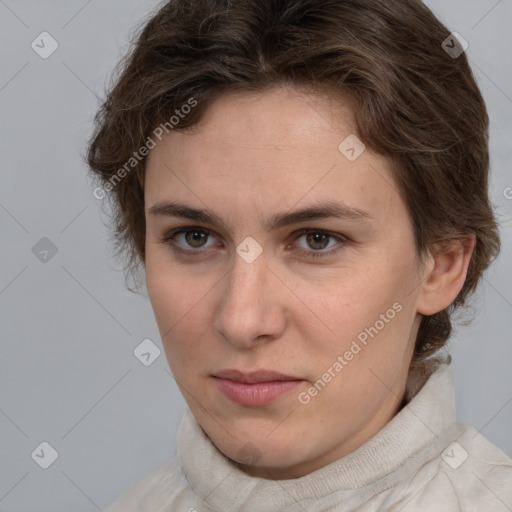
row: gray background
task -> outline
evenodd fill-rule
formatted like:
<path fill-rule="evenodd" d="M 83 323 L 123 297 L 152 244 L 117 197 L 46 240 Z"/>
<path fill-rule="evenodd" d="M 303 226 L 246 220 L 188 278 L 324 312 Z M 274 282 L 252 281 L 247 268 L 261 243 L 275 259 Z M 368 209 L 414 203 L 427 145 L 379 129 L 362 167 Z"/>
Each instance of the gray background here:
<path fill-rule="evenodd" d="M 145 366 L 132 354 L 136 346 L 146 337 L 162 348 L 148 298 L 127 292 L 119 263 L 113 258 L 101 213 L 101 202 L 94 198 L 82 158 L 91 127 L 91 120 L 116 62 L 126 50 L 130 31 L 156 7 L 156 1 L 30 1 L 0 0 L 0 87 L 1 161 L 0 218 L 2 229 L 0 284 L 1 340 L 1 428 L 0 511 L 7 512 L 101 511 L 132 483 L 166 461 L 175 453 L 175 435 L 184 404 L 162 353 L 150 366 Z M 469 41 L 468 55 L 488 105 L 491 119 L 491 194 L 502 223 L 503 248 L 501 256 L 488 273 L 473 303 L 477 314 L 470 327 L 459 327 L 451 344 L 459 419 L 480 429 L 482 433 L 512 457 L 512 397 L 511 348 L 512 286 L 511 257 L 512 171 L 512 66 L 512 0 L 434 0 L 426 2 L 447 26 Z M 42 31 L 48 31 L 60 46 L 48 59 L 42 59 L 30 46 Z M 42 469 L 30 455 L 45 440 L 60 454 L 48 469 Z M 45 236 L 57 247 L 57 253 L 43 262 L 31 250 Z"/>

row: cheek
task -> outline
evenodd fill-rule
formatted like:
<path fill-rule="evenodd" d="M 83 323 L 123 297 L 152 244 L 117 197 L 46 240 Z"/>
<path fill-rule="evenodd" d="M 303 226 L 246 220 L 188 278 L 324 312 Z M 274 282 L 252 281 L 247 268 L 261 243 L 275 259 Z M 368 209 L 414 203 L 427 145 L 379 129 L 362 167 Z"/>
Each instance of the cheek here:
<path fill-rule="evenodd" d="M 343 385 L 355 393 L 355 388 L 364 389 L 373 378 L 368 369 L 373 368 L 379 373 L 387 374 L 394 373 L 396 364 L 402 364 L 404 354 L 407 348 L 415 314 L 414 303 L 414 294 L 410 293 L 414 286 L 410 272 L 406 265 L 387 265 L 385 269 L 382 264 L 367 267 L 360 271 L 345 275 L 344 281 L 335 278 L 328 284 L 315 286 L 301 292 L 303 300 L 316 315 L 307 314 L 308 320 L 299 320 L 306 334 L 306 339 L 314 339 L 315 359 L 320 363 L 315 365 L 318 372 L 325 372 L 336 362 L 338 357 L 347 354 L 347 364 L 342 371 L 347 379 Z"/>
<path fill-rule="evenodd" d="M 172 262 L 166 248 L 148 246 L 146 250 L 146 281 L 148 293 L 157 321 L 162 328 L 165 323 L 169 329 L 189 312 L 193 313 L 194 304 L 198 303 L 204 292 L 204 279 L 195 278 L 192 270 L 187 271 Z"/>
<path fill-rule="evenodd" d="M 345 339 L 354 337 L 361 331 L 373 324 L 379 319 L 380 314 L 384 314 L 392 307 L 395 302 L 402 302 L 404 293 L 400 291 L 400 285 L 389 278 L 389 273 L 385 274 L 386 278 L 379 279 L 375 276 L 365 273 L 358 276 L 353 276 L 342 284 L 310 288 L 307 294 L 305 292 L 303 301 L 318 317 L 333 335 L 340 336 Z"/>
<path fill-rule="evenodd" d="M 168 262 L 164 259 L 147 253 L 146 260 L 146 280 L 148 293 L 165 351 L 172 370 L 179 370 L 179 366 L 201 357 L 202 352 L 200 345 L 202 340 L 212 338 L 205 333 L 208 326 L 212 324 L 209 311 L 209 292 L 213 292 L 212 288 L 216 281 L 197 276 L 179 269 L 171 269 Z"/>

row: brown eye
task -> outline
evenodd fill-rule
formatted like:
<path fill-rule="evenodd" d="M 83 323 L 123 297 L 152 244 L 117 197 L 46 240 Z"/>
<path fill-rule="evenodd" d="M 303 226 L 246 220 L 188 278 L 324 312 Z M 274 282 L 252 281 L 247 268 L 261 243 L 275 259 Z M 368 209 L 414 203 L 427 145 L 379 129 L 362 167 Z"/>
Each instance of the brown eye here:
<path fill-rule="evenodd" d="M 194 248 L 202 247 L 207 240 L 209 234 L 202 230 L 190 230 L 186 232 L 184 236 L 185 240 L 190 247 L 196 247 Z"/>
<path fill-rule="evenodd" d="M 186 253 L 190 255 L 198 254 L 202 252 L 201 249 L 210 249 L 219 244 L 210 234 L 209 230 L 197 227 L 189 227 L 185 228 L 178 228 L 167 233 L 161 238 L 161 242 L 171 246 L 173 250 L 179 253 Z"/>
<path fill-rule="evenodd" d="M 305 228 L 300 230 L 294 243 L 296 248 L 298 248 L 302 257 L 307 258 L 315 258 L 332 256 L 340 251 L 342 248 L 348 241 L 344 236 L 317 229 Z"/>
<path fill-rule="evenodd" d="M 330 236 L 324 233 L 318 232 L 311 232 L 306 235 L 307 242 L 312 249 L 320 250 L 325 248 L 328 244 Z"/>

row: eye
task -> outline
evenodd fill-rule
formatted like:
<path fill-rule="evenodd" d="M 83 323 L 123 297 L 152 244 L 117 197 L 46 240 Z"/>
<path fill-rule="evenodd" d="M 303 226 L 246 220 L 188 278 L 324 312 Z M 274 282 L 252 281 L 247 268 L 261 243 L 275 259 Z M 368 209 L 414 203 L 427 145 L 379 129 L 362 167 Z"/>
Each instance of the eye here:
<path fill-rule="evenodd" d="M 295 239 L 296 241 L 304 238 L 306 245 L 303 255 L 307 258 L 323 257 L 330 256 L 336 253 L 340 250 L 340 246 L 334 249 L 324 250 L 328 247 L 336 247 L 336 245 L 342 245 L 347 242 L 346 238 L 340 235 L 321 230 L 309 228 L 305 228 L 297 232 L 299 236 Z M 331 245 L 329 245 L 329 242 L 338 242 Z"/>
<path fill-rule="evenodd" d="M 161 238 L 161 242 L 165 244 L 171 245 L 173 250 L 179 253 L 186 254 L 199 253 L 198 249 L 208 248 L 218 244 L 214 243 L 209 245 L 206 244 L 210 235 L 209 230 L 197 227 L 188 227 L 172 230 L 167 233 Z M 181 243 L 176 243 L 181 241 Z"/>

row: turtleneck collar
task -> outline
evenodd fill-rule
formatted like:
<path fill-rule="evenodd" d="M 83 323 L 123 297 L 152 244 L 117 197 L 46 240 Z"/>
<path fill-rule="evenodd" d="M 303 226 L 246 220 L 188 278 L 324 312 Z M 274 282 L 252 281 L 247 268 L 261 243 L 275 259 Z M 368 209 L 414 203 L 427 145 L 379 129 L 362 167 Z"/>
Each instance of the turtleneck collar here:
<path fill-rule="evenodd" d="M 422 459 L 414 454 L 429 448 L 456 419 L 455 413 L 453 379 L 450 365 L 445 363 L 440 365 L 430 377 L 411 370 L 408 380 L 406 394 L 407 403 L 388 424 L 373 437 L 353 452 L 305 476 L 294 479 L 274 481 L 250 476 L 241 471 L 235 462 L 223 455 L 210 440 L 193 416 L 190 409 L 186 407 L 177 435 L 177 447 L 183 473 L 192 489 L 213 510 L 225 510 L 228 504 L 231 511 L 280 512 L 300 503 L 306 507 L 329 495 L 336 493 L 342 499 L 348 498 L 357 490 L 374 486 L 384 489 L 394 484 L 396 473 L 403 475 L 404 467 Z"/>

